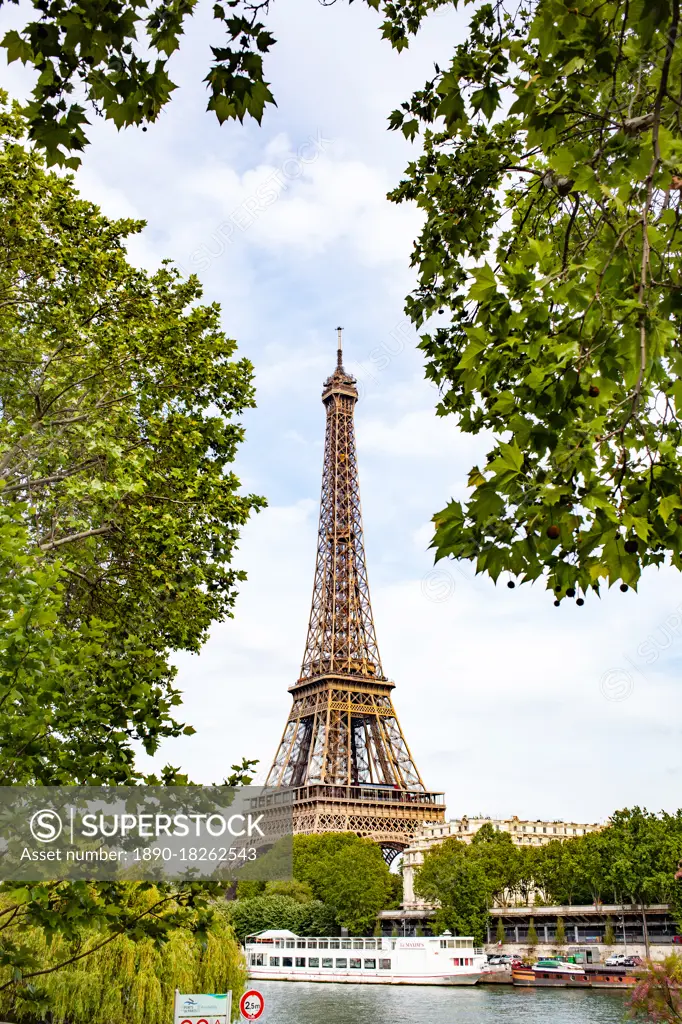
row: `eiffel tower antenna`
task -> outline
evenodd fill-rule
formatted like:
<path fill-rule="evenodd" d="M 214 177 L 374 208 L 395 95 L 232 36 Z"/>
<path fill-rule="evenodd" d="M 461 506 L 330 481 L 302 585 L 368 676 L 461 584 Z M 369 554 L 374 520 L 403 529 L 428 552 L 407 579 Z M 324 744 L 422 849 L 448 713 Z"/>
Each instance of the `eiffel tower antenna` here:
<path fill-rule="evenodd" d="M 342 341 L 343 327 L 336 327 L 338 340 L 337 347 L 337 369 L 341 370 L 343 369 L 342 356 Z"/>
<path fill-rule="evenodd" d="M 293 788 L 294 831 L 299 832 L 351 831 L 379 842 L 389 863 L 409 842 L 423 822 L 444 821 L 443 794 L 427 792 L 407 746 L 392 701 L 393 684 L 383 674 L 372 613 L 366 565 L 354 425 L 354 408 L 358 398 L 355 378 L 344 370 L 342 360 L 342 328 L 337 328 L 337 366 L 323 386 L 322 399 L 327 413 L 316 565 L 309 624 L 300 677 L 291 689 L 293 706 L 265 786 Z"/>

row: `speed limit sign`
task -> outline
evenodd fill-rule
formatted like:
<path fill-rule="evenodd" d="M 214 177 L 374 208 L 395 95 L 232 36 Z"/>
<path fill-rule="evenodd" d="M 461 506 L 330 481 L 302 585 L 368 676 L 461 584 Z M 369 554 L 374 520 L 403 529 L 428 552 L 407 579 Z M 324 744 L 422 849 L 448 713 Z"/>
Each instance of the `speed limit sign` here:
<path fill-rule="evenodd" d="M 264 1009 L 264 999 L 261 993 L 256 990 L 249 990 L 240 998 L 240 1011 L 243 1018 L 248 1021 L 256 1020 L 261 1017 Z"/>

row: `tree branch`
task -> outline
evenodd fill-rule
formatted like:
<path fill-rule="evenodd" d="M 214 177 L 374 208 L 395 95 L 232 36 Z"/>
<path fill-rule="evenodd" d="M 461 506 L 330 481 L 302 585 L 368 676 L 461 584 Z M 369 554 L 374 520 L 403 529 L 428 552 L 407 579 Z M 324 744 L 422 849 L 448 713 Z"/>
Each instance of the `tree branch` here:
<path fill-rule="evenodd" d="M 45 543 L 39 544 L 40 551 L 48 551 L 66 544 L 93 536 L 106 534 L 112 532 L 115 528 L 113 524 L 107 524 L 98 528 L 87 530 Z"/>

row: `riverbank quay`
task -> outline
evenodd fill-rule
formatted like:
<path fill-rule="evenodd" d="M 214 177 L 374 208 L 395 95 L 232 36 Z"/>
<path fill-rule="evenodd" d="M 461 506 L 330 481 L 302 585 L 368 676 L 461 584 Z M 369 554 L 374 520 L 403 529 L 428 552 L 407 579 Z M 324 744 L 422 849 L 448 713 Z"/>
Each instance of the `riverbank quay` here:
<path fill-rule="evenodd" d="M 486 944 L 495 944 L 501 923 L 510 947 L 527 946 L 527 937 L 532 923 L 541 947 L 554 945 L 559 919 L 563 922 L 566 944 L 595 946 L 602 952 L 616 947 L 620 953 L 626 945 L 628 954 L 645 956 L 644 913 L 652 958 L 659 959 L 673 951 L 682 952 L 682 935 L 668 904 L 653 904 L 644 909 L 636 905 L 590 905 L 495 907 L 491 909 Z M 608 945 L 604 942 L 609 926 L 613 934 L 614 943 Z"/>
<path fill-rule="evenodd" d="M 517 956 L 524 960 L 571 955 L 577 950 L 573 947 L 541 943 L 531 946 L 526 944 L 506 943 L 502 946 L 495 943 L 489 943 L 484 946 L 486 954 L 503 953 Z M 644 944 L 628 943 L 626 948 L 621 944 L 617 946 L 610 946 L 594 943 L 588 947 L 592 955 L 592 960 L 587 962 L 603 963 L 607 958 L 615 953 L 625 953 L 629 956 L 638 956 L 646 960 L 646 948 Z M 650 959 L 654 961 L 661 961 L 671 954 L 676 953 L 682 956 L 682 945 L 664 944 L 651 945 L 650 952 Z"/>
<path fill-rule="evenodd" d="M 487 951 L 492 952 L 497 946 L 498 925 L 501 921 L 505 934 L 504 950 L 508 952 L 526 951 L 528 944 L 527 939 L 532 921 L 539 943 L 535 949 L 545 952 L 556 948 L 555 939 L 559 918 L 563 922 L 566 944 L 596 946 L 602 953 L 615 950 L 645 956 L 645 946 L 643 914 L 641 907 L 633 905 L 590 905 L 544 906 L 537 905 L 491 908 L 486 940 Z M 661 959 L 673 951 L 682 952 L 682 935 L 669 906 L 665 903 L 646 907 L 646 923 L 652 959 Z M 382 911 L 377 917 L 383 936 L 398 935 L 406 937 L 431 933 L 435 910 L 427 906 Z M 609 926 L 613 934 L 614 944 L 608 946 L 604 941 Z"/>

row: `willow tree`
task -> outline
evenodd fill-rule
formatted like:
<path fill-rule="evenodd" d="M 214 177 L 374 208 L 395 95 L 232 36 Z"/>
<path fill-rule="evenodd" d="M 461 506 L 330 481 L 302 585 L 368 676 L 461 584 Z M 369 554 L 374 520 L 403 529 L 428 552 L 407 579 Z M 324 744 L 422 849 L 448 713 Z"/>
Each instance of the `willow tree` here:
<path fill-rule="evenodd" d="M 55 972 L 37 978 L 29 985 L 2 986 L 9 978 L 9 968 L 0 969 L 0 1012 L 20 1022 L 40 1021 L 48 1009 L 55 1024 L 166 1024 L 171 1019 L 175 989 L 185 992 L 232 992 L 234 1005 L 245 988 L 246 972 L 243 954 L 232 929 L 222 914 L 218 914 L 205 932 L 195 932 L 188 928 L 171 932 L 167 941 L 160 946 L 147 937 L 137 941 L 127 936 L 119 936 L 105 948 L 101 948 Z M 37 961 L 48 968 L 68 959 L 74 950 L 74 943 L 62 935 L 48 943 L 43 929 L 31 928 L 20 937 L 30 948 Z M 140 909 L 153 906 L 159 895 L 157 890 L 131 887 L 131 901 Z M 84 928 L 78 942 L 79 953 L 96 946 L 101 936 L 96 930 Z"/>
<path fill-rule="evenodd" d="M 391 118 L 410 140 L 420 135 L 424 149 L 392 196 L 397 201 L 417 201 L 426 221 L 413 253 L 419 282 L 406 307 L 417 325 L 428 327 L 420 343 L 427 360 L 427 374 L 440 388 L 439 414 L 453 417 L 464 433 L 487 432 L 491 443 L 484 463 L 471 469 L 467 501 L 453 501 L 435 517 L 436 556 L 469 559 L 494 579 L 509 572 L 508 586 L 545 576 L 557 602 L 607 583 L 635 588 L 645 566 L 669 563 L 682 569 L 682 345 L 682 47 L 679 0 L 530 0 L 520 4 L 474 2 L 468 34 L 447 64 Z M 385 33 L 401 46 L 429 8 L 398 1 L 389 15 Z M 442 326 L 430 317 L 447 314 Z"/>
<path fill-rule="evenodd" d="M 230 564 L 240 528 L 262 499 L 243 494 L 231 467 L 243 433 L 239 415 L 253 403 L 250 363 L 234 358 L 235 344 L 221 330 L 219 307 L 200 304 L 201 288 L 195 277 L 185 281 L 168 264 L 148 275 L 126 260 L 125 240 L 143 227 L 138 221 L 109 221 L 96 206 L 81 199 L 69 178 L 46 171 L 38 154 L 23 143 L 27 123 L 0 101 L 0 610 L 0 785 L 121 785 L 143 781 L 133 762 L 135 744 L 153 754 L 162 739 L 194 731 L 173 716 L 180 699 L 170 658 L 176 650 L 199 651 L 213 622 L 231 614 L 241 573 Z M 215 885 L 163 889 L 152 914 L 131 905 L 127 885 L 113 882 L 96 886 L 63 882 L 34 885 L 3 884 L 8 899 L 0 912 L 0 962 L 13 968 L 15 978 L 34 976 L 40 967 L 15 928 L 34 925 L 77 942 L 85 925 L 101 928 L 107 940 L 121 934 L 164 941 L 172 928 L 209 925 Z M 171 767 L 147 782 L 180 782 L 183 778 Z M 231 776 L 235 784 L 248 778 L 248 763 Z"/>

